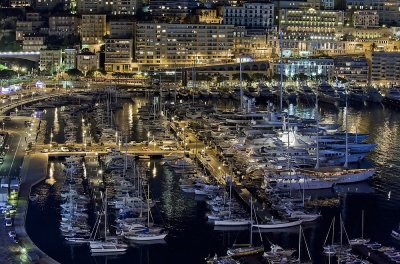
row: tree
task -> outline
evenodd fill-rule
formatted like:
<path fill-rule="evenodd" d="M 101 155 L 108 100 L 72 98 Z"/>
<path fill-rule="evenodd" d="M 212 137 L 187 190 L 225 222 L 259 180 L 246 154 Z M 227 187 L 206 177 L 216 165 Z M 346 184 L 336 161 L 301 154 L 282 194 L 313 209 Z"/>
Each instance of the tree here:
<path fill-rule="evenodd" d="M 4 70 L 0 70 L 0 79 L 10 79 L 16 76 L 17 76 L 17 72 L 16 72 L 12 70 L 6 69 L 2 69 Z"/>
<path fill-rule="evenodd" d="M 299 74 L 295 74 L 293 77 L 294 80 L 302 82 L 306 81 L 309 77 L 305 74 L 303 73 L 297 73 Z"/>
<path fill-rule="evenodd" d="M 229 77 L 226 76 L 218 73 L 218 75 L 216 77 L 216 82 L 219 83 L 217 84 L 222 83 L 226 81 L 229 80 Z"/>
<path fill-rule="evenodd" d="M 247 82 L 251 80 L 251 79 L 248 73 L 242 73 L 242 80 Z M 240 80 L 240 73 L 236 73 L 232 75 L 232 78 L 235 80 Z"/>
<path fill-rule="evenodd" d="M 65 72 L 71 77 L 79 77 L 83 76 L 83 73 L 79 70 L 75 68 L 73 69 L 69 69 Z"/>
<path fill-rule="evenodd" d="M 253 81 L 257 81 L 266 80 L 267 78 L 266 74 L 262 73 L 254 73 L 252 76 Z"/>

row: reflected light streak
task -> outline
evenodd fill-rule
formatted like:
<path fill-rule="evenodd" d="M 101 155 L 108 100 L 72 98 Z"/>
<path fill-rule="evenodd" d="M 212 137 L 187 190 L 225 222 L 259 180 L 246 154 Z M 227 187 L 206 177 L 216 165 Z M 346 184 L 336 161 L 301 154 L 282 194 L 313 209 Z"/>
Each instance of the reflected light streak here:
<path fill-rule="evenodd" d="M 46 179 L 46 183 L 50 185 L 54 185 L 56 182 L 56 181 L 54 177 L 54 170 L 55 170 L 54 166 L 54 162 L 51 162 L 50 164 L 49 173 L 49 177 L 50 178 Z"/>

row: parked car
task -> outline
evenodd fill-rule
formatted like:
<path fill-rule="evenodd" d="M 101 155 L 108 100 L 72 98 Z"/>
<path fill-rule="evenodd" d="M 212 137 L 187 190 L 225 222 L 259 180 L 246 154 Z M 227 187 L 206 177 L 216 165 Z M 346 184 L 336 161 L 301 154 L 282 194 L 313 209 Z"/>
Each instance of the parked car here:
<path fill-rule="evenodd" d="M 44 153 L 48 153 L 49 151 L 46 147 L 44 150 L 43 148 L 41 152 Z"/>
<path fill-rule="evenodd" d="M 69 152 L 69 148 L 67 147 L 62 147 L 59 149 L 63 152 Z"/>
<path fill-rule="evenodd" d="M 6 220 L 5 222 L 5 226 L 8 227 L 12 227 L 13 225 L 12 220 Z"/>
<path fill-rule="evenodd" d="M 8 234 L 10 238 L 12 238 L 16 237 L 16 232 L 14 231 L 9 231 Z"/>
<path fill-rule="evenodd" d="M 9 145 L 8 144 L 4 146 L 4 149 L 8 150 L 9 149 Z"/>

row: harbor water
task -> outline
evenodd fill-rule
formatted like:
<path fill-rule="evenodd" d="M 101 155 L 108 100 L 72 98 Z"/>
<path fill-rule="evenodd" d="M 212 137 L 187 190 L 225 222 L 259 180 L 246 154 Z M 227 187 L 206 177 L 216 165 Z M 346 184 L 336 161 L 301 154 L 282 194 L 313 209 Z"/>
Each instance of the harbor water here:
<path fill-rule="evenodd" d="M 182 192 L 179 187 L 178 176 L 161 164 L 160 159 L 140 162 L 140 166 L 157 170 L 150 180 L 150 191 L 153 199 L 158 202 L 153 213 L 156 223 L 164 226 L 169 232 L 165 244 L 147 245 L 131 245 L 126 255 L 107 257 L 91 257 L 88 246 L 72 246 L 66 243 L 59 230 L 61 196 L 60 191 L 63 184 L 62 161 L 56 159 L 49 162 L 49 178 L 34 187 L 33 192 L 39 195 L 38 199 L 30 205 L 27 217 L 27 230 L 32 240 L 47 254 L 61 263 L 175 263 L 205 263 L 204 258 L 216 254 L 225 255 L 227 249 L 235 243 L 248 243 L 250 231 L 215 231 L 213 225 L 208 224 L 205 216 L 207 211 L 205 202 Z M 369 133 L 368 142 L 379 144 L 360 166 L 375 165 L 377 172 L 372 180 L 357 184 L 335 186 L 334 190 L 321 191 L 309 193 L 313 196 L 324 197 L 340 196 L 339 205 L 321 207 L 322 218 L 318 222 L 304 226 L 305 235 L 314 263 L 328 263 L 322 253 L 323 243 L 333 216 L 341 215 L 350 238 L 361 237 L 361 211 L 365 212 L 364 236 L 387 245 L 399 246 L 390 236 L 391 229 L 397 227 L 400 217 L 400 112 L 380 106 L 350 106 L 348 110 L 349 132 Z M 132 140 L 139 141 L 146 140 L 146 121 L 139 120 L 137 114 L 138 104 L 144 103 L 143 99 L 124 103 L 122 108 L 114 113 L 115 124 L 128 141 Z M 289 248 L 298 248 L 298 228 L 262 233 L 261 238 L 255 234 L 255 244 L 263 243 L 268 251 L 271 242 Z M 46 131 L 54 133 L 54 141 L 63 142 L 62 130 L 63 124 L 59 122 L 60 108 L 47 110 L 41 117 L 47 121 Z M 346 110 L 342 107 L 336 108 L 320 105 L 321 122 L 336 122 L 344 126 Z M 314 108 L 306 105 L 290 105 L 287 111 L 292 114 L 313 118 L 316 112 Z M 230 102 L 223 101 L 213 104 L 228 108 L 232 106 Z"/>

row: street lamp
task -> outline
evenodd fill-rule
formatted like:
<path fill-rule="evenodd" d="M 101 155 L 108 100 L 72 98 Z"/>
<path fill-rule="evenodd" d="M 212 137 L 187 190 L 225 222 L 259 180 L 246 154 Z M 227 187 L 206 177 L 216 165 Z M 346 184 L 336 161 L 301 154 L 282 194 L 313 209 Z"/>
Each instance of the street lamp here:
<path fill-rule="evenodd" d="M 150 132 L 147 133 L 148 141 L 148 146 L 150 142 L 149 137 L 150 139 Z"/>

